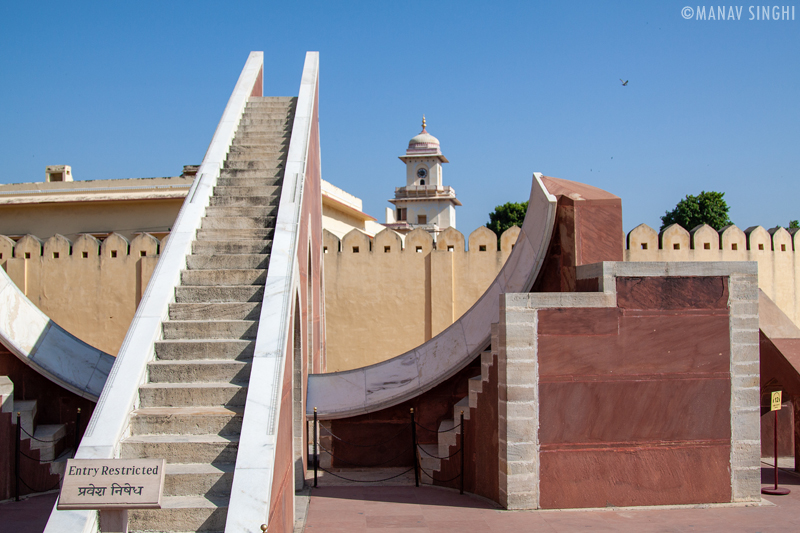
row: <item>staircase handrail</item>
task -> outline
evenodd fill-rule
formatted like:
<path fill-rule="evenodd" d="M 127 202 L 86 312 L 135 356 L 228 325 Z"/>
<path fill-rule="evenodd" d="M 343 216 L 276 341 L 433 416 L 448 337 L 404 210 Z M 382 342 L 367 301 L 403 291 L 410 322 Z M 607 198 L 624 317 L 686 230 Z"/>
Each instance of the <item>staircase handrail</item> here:
<path fill-rule="evenodd" d="M 296 254 L 298 246 L 301 208 L 303 204 L 303 192 L 313 125 L 314 109 L 317 104 L 319 52 L 307 52 L 298 97 L 283 180 L 255 346 L 240 438 L 225 528 L 226 533 L 248 533 L 253 531 L 253 525 L 265 522 L 269 516 L 278 438 L 278 421 L 283 393 L 284 373 L 290 336 L 293 303 L 299 282 L 299 266 Z"/>
<path fill-rule="evenodd" d="M 118 456 L 120 443 L 129 429 L 130 414 L 136 408 L 139 388 L 146 378 L 147 363 L 154 359 L 154 343 L 162 337 L 162 321 L 167 318 L 169 305 L 175 299 L 175 288 L 179 285 L 181 270 L 186 269 L 186 260 L 217 180 L 250 96 L 262 96 L 263 52 L 251 52 L 227 104 L 199 170 L 183 204 L 155 269 L 118 354 L 75 457 L 81 459 L 110 459 Z M 97 531 L 97 511 L 58 511 L 54 507 L 44 533 L 84 532 Z"/>

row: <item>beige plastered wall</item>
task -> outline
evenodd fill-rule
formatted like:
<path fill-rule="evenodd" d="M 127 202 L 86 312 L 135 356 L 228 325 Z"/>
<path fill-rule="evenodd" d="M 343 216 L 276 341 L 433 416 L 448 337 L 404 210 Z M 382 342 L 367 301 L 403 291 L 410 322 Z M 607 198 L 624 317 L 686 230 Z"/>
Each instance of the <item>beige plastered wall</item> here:
<path fill-rule="evenodd" d="M 27 234 L 16 242 L 0 234 L 0 264 L 14 282 L 38 308 L 63 328 L 85 342 L 112 355 L 116 356 L 157 262 L 162 243 L 149 234 L 141 234 L 130 241 L 118 234 L 111 234 L 101 242 L 90 235 L 81 236 L 73 242 L 58 234 L 44 241 Z"/>
<path fill-rule="evenodd" d="M 643 223 L 628 234 L 624 259 L 628 261 L 662 261 L 666 262 L 685 261 L 754 261 L 758 263 L 758 285 L 794 323 L 800 327 L 800 242 L 800 232 L 777 227 L 769 230 L 757 225 L 743 230 L 733 225 L 718 231 L 707 225 L 698 226 L 690 232 L 675 224 L 664 229 L 660 234 Z"/>
<path fill-rule="evenodd" d="M 357 230 L 351 231 L 340 240 L 330 232 L 325 231 L 324 244 L 325 248 L 324 263 L 328 360 L 328 372 L 348 370 L 380 362 L 414 348 L 441 332 L 469 309 L 488 287 L 504 264 L 519 233 L 516 227 L 507 230 L 502 237 L 499 250 L 497 235 L 483 226 L 475 231 L 466 240 L 463 234 L 451 228 L 441 233 L 435 245 L 430 234 L 419 229 L 406 234 L 404 243 L 396 232 L 384 230 L 372 238 Z"/>

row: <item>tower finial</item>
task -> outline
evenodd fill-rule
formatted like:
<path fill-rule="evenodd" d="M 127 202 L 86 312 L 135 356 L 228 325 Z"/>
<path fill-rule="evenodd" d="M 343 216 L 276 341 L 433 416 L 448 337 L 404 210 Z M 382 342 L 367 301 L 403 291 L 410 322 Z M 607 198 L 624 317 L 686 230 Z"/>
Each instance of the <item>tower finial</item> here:
<path fill-rule="evenodd" d="M 425 130 L 426 128 L 426 121 L 425 116 L 423 113 L 422 124 L 422 129 Z"/>

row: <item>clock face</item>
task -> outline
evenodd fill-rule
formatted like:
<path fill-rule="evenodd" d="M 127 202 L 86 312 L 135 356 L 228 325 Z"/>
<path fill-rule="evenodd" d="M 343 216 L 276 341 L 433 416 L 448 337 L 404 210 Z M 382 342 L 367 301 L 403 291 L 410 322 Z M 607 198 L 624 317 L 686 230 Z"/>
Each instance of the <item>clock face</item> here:
<path fill-rule="evenodd" d="M 427 175 L 427 169 L 423 167 L 424 168 L 419 168 L 417 171 L 417 177 L 421 179 L 426 177 Z"/>

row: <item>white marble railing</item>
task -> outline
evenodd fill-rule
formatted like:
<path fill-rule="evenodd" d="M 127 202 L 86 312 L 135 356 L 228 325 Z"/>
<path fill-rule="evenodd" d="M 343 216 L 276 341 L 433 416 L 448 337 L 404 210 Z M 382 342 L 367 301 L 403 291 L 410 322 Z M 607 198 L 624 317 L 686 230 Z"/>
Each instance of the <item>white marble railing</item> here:
<path fill-rule="evenodd" d="M 250 533 L 259 525 L 266 522 L 269 515 L 278 437 L 278 422 L 283 394 L 284 374 L 291 331 L 293 304 L 299 281 L 299 264 L 296 256 L 303 201 L 303 192 L 316 98 L 319 63 L 319 52 L 307 52 L 305 61 L 289 147 L 271 252 L 251 371 L 250 382 L 248 389 L 225 531 L 229 533 Z M 287 490 L 294 491 L 292 484 Z"/>
<path fill-rule="evenodd" d="M 161 322 L 167 318 L 169 304 L 174 300 L 175 289 L 179 283 L 181 270 L 186 268 L 186 257 L 191 251 L 191 244 L 199 227 L 249 97 L 257 86 L 263 66 L 263 52 L 251 52 L 218 125 L 195 180 L 180 211 L 167 243 L 132 322 L 75 457 L 84 459 L 101 458 L 115 458 L 119 452 L 119 443 L 129 430 L 130 413 L 134 410 L 138 401 L 138 388 L 145 380 L 147 363 L 154 358 L 154 344 L 162 335 Z M 58 511 L 54 508 L 45 530 L 46 533 L 97 531 L 97 511 Z"/>

